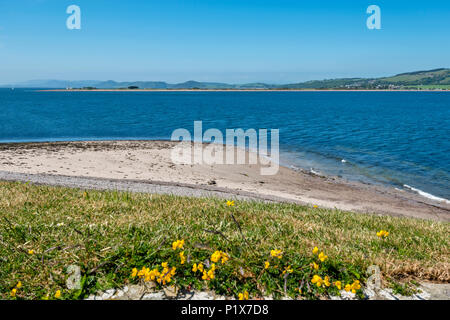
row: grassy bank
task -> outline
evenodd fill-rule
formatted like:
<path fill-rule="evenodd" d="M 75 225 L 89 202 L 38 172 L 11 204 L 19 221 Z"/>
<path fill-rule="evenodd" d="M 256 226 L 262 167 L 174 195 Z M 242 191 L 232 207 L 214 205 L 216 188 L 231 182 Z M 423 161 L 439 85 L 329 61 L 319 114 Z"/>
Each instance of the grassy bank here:
<path fill-rule="evenodd" d="M 449 224 L 422 220 L 358 214 L 287 204 L 269 204 L 237 201 L 233 207 L 218 199 L 198 199 L 170 196 L 91 191 L 14 183 L 0 182 L 0 299 L 52 299 L 60 289 L 61 298 L 82 298 L 94 292 L 147 280 L 152 283 L 152 274 L 157 287 L 170 284 L 185 288 L 210 288 L 218 293 L 238 297 L 248 292 L 251 298 L 271 293 L 277 296 L 287 294 L 293 297 L 317 298 L 328 294 L 338 294 L 338 286 L 361 293 L 356 281 L 365 282 L 367 267 L 374 264 L 381 268 L 384 280 L 410 278 L 449 281 Z M 81 267 L 81 290 L 66 289 L 67 269 L 71 264 Z M 389 236 L 383 239 L 377 236 L 379 230 L 389 230 Z"/>

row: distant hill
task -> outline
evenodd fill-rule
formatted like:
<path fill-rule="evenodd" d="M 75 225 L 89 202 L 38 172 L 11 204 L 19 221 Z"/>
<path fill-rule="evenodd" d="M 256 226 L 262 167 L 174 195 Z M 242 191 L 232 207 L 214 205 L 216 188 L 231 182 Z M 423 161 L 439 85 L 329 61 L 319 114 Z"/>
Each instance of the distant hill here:
<path fill-rule="evenodd" d="M 419 89 L 446 89 L 450 90 L 450 69 L 446 68 L 441 68 L 424 71 L 419 71 L 404 73 L 389 77 L 375 78 L 348 78 L 317 80 L 281 85 L 277 85 L 262 83 L 236 84 L 232 84 L 212 82 L 198 82 L 192 80 L 176 84 L 171 84 L 160 81 L 151 81 L 117 82 L 112 80 L 104 81 L 87 80 L 83 81 L 45 80 L 35 80 L 14 84 L 2 86 L 3 87 L 28 88 L 87 88 L 110 89 L 132 88 L 151 89 L 400 89 L 404 88 Z"/>
<path fill-rule="evenodd" d="M 375 78 L 352 78 L 332 79 L 309 81 L 301 83 L 283 85 L 279 86 L 280 88 L 297 89 L 343 89 L 347 88 L 372 89 L 405 88 L 414 88 L 435 86 L 437 88 L 446 88 L 450 89 L 450 69 L 441 68 L 427 71 L 419 71 L 399 74 L 391 77 Z"/>

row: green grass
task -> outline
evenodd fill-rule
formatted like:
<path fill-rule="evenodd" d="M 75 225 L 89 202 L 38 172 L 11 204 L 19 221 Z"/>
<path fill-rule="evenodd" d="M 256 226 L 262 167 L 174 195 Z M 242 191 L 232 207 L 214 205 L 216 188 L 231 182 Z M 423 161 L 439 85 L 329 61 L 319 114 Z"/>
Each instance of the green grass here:
<path fill-rule="evenodd" d="M 119 287 L 141 281 L 130 276 L 132 268 L 161 268 L 160 264 L 166 261 L 177 268 L 171 283 L 183 288 L 209 288 L 221 294 L 235 296 L 246 290 L 254 297 L 271 293 L 278 297 L 285 294 L 295 297 L 314 299 L 329 293 L 338 294 L 334 285 L 319 288 L 311 283 L 312 275 L 329 276 L 331 282 L 339 280 L 344 285 L 358 279 L 364 284 L 367 266 L 375 264 L 381 268 L 385 280 L 408 278 L 436 280 L 446 282 L 450 281 L 449 247 L 448 240 L 449 224 L 423 220 L 359 214 L 288 204 L 271 204 L 237 201 L 235 207 L 228 207 L 224 200 L 113 192 L 89 191 L 15 183 L 0 182 L 0 298 L 9 300 L 11 291 L 20 280 L 23 286 L 17 290 L 16 299 L 40 299 L 47 296 L 52 297 L 57 290 L 61 290 L 63 299 L 83 298 L 96 291 Z M 202 281 L 200 273 L 191 272 L 192 264 L 208 260 L 215 250 L 222 250 L 231 257 L 225 264 L 218 263 L 214 280 Z M 67 268 L 71 265 L 80 266 L 82 273 L 82 289 L 77 291 L 66 290 Z M 171 250 L 172 242 L 178 239 L 185 239 L 184 252 L 189 261 L 181 265 L 178 251 Z M 311 250 L 316 246 L 329 257 L 323 262 L 319 261 Z M 283 253 L 283 259 L 270 258 L 271 249 L 280 249 Z M 390 231 L 388 239 L 379 239 L 375 233 L 382 229 Z M 286 278 L 281 272 L 289 265 L 293 271 Z M 320 266 L 318 271 L 310 266 L 314 261 Z M 269 269 L 264 269 L 265 260 L 271 262 Z"/>

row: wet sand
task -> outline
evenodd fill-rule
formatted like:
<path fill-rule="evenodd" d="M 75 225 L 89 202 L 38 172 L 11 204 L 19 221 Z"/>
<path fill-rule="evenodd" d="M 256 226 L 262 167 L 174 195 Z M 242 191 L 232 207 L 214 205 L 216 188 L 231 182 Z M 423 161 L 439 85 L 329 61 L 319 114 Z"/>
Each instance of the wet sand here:
<path fill-rule="evenodd" d="M 226 165 L 188 164 L 174 164 L 171 159 L 172 149 L 179 143 L 167 141 L 89 141 L 84 142 L 19 143 L 9 144 L 0 144 L 0 171 L 4 173 L 14 173 L 51 176 L 57 176 L 59 181 L 67 180 L 71 177 L 108 179 L 116 181 L 181 186 L 202 190 L 218 191 L 224 194 L 243 194 L 250 199 L 252 194 L 257 198 L 279 201 L 285 200 L 327 208 L 334 208 L 364 213 L 384 214 L 445 221 L 450 221 L 450 205 L 428 199 L 417 194 L 392 188 L 345 181 L 336 177 L 323 177 L 304 171 L 295 171 L 281 166 L 276 175 L 270 176 L 261 175 L 261 164 Z M 47 179 L 43 183 L 53 184 Z M 111 183 L 111 189 L 116 184 Z"/>

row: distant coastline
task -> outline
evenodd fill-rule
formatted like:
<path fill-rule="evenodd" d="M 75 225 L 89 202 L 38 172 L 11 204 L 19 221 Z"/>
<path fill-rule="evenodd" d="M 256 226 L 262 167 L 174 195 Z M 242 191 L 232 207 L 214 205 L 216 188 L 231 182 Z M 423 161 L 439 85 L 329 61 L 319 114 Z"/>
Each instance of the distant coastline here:
<path fill-rule="evenodd" d="M 65 80 L 35 80 L 19 83 L 0 86 L 3 88 L 31 88 L 53 90 L 60 89 L 84 91 L 84 90 L 109 91 L 138 91 L 136 90 L 146 91 L 150 90 L 157 91 L 185 91 L 189 90 L 220 91 L 332 91 L 425 91 L 450 91 L 450 68 L 442 68 L 425 71 L 420 71 L 398 74 L 390 77 L 374 78 L 342 78 L 334 79 L 312 80 L 304 82 L 280 84 L 274 84 L 258 82 L 254 83 L 238 84 L 234 84 L 215 82 L 202 82 L 191 80 L 180 83 L 169 83 L 162 81 L 131 81 L 119 82 L 112 80 L 103 81 L 93 80 L 79 80 L 75 81 Z"/>
<path fill-rule="evenodd" d="M 450 92 L 450 90 L 442 89 L 370 89 L 192 89 L 186 88 L 184 89 L 42 89 L 36 91 L 43 92 Z"/>

